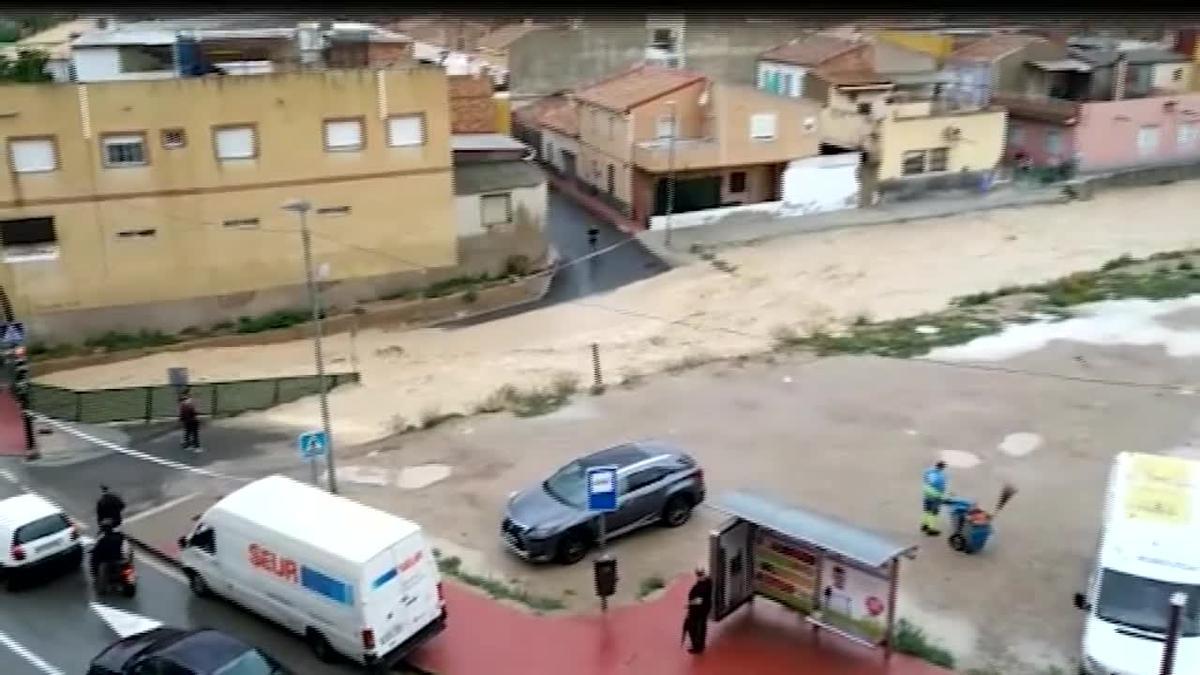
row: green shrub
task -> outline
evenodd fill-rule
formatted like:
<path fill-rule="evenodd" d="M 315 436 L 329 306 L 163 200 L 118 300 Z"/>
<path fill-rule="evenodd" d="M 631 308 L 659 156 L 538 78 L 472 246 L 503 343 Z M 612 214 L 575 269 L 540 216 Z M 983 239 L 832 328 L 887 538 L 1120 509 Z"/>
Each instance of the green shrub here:
<path fill-rule="evenodd" d="M 251 334 L 271 330 L 287 328 L 304 323 L 311 318 L 309 313 L 296 310 L 281 310 L 257 317 L 242 316 L 238 319 L 235 329 L 236 334 Z"/>
<path fill-rule="evenodd" d="M 933 664 L 947 668 L 953 668 L 955 664 L 955 658 L 949 651 L 931 642 L 922 629 L 906 619 L 901 618 L 893 636 L 893 647 L 897 652 L 918 657 Z"/>

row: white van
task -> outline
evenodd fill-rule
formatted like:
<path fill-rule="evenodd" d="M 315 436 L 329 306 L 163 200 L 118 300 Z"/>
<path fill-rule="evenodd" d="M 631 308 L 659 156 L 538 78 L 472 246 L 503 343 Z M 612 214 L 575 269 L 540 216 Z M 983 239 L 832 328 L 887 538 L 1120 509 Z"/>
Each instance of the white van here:
<path fill-rule="evenodd" d="M 1089 579 L 1088 592 L 1076 594 L 1075 605 L 1088 612 L 1083 635 L 1081 671 L 1090 675 L 1157 675 L 1160 671 L 1170 612 L 1170 599 L 1177 591 L 1187 594 L 1187 602 L 1182 612 L 1174 673 L 1200 673 L 1200 540 L 1197 528 L 1200 523 L 1200 462 L 1171 457 L 1124 452 L 1116 457 L 1110 475 L 1097 561 Z"/>
<path fill-rule="evenodd" d="M 220 595 L 303 636 L 319 659 L 332 660 L 335 651 L 371 669 L 386 668 L 445 628 L 446 614 L 437 564 L 418 524 L 276 474 L 249 484 L 221 499 L 199 518 L 189 535 L 180 538 L 181 562 L 196 595 Z"/>

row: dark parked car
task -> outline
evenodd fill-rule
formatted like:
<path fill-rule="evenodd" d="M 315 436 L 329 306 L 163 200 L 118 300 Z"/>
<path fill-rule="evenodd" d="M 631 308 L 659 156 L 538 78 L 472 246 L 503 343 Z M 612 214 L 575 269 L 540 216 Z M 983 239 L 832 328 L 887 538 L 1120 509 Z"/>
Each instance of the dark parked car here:
<path fill-rule="evenodd" d="M 291 675 L 291 673 L 269 656 L 227 634 L 211 629 L 189 630 L 161 627 L 144 633 L 125 638 L 111 645 L 94 658 L 86 675 L 140 675 L 144 674 L 197 675 Z"/>
<path fill-rule="evenodd" d="M 582 559 L 598 539 L 599 516 L 586 509 L 586 472 L 590 466 L 616 466 L 618 470 L 618 509 L 605 517 L 607 536 L 613 537 L 659 522 L 670 527 L 680 526 L 690 518 L 691 510 L 705 499 L 704 472 L 692 457 L 678 448 L 659 441 L 639 441 L 608 448 L 570 462 L 540 484 L 513 494 L 508 503 L 501 529 L 502 538 L 509 549 L 528 561 L 556 560 L 564 564 L 572 564 Z"/>

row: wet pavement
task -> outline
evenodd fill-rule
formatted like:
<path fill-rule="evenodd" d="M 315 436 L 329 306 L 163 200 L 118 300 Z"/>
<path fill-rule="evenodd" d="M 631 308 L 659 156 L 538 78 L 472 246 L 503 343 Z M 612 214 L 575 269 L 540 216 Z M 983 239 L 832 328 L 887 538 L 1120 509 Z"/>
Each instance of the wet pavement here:
<path fill-rule="evenodd" d="M 546 295 L 538 301 L 514 307 L 477 315 L 464 320 L 445 323 L 443 327 L 465 327 L 612 290 L 666 271 L 670 268 L 638 241 L 611 224 L 596 217 L 558 190 L 550 189 L 546 233 L 559 255 L 561 268 L 556 274 Z M 586 232 L 593 226 L 599 231 L 596 251 L 612 248 L 608 252 L 574 263 L 570 263 L 593 252 Z"/>

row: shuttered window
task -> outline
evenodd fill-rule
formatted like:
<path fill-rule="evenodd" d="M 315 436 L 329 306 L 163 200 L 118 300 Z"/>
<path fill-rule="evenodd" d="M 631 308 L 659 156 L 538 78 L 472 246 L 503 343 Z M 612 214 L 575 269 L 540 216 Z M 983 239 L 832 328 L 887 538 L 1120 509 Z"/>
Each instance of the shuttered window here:
<path fill-rule="evenodd" d="M 424 144 L 425 140 L 424 120 L 422 115 L 406 115 L 388 118 L 388 145 L 392 147 L 400 147 L 419 146 Z"/>
<path fill-rule="evenodd" d="M 34 173 L 54 171 L 57 167 L 57 161 L 54 143 L 51 139 L 22 139 L 20 140 L 9 140 L 9 146 L 11 165 L 15 173 Z"/>
<path fill-rule="evenodd" d="M 217 158 L 223 161 L 228 160 L 251 159 L 257 156 L 257 147 L 255 131 L 252 126 L 237 126 L 214 129 L 214 139 Z"/>
<path fill-rule="evenodd" d="M 361 120 L 355 119 L 351 120 L 328 120 L 324 124 L 325 149 L 331 151 L 349 151 L 358 150 L 363 147 L 363 125 Z"/>
<path fill-rule="evenodd" d="M 776 115 L 773 113 L 759 113 L 751 116 L 750 121 L 750 135 L 752 139 L 761 140 L 770 140 L 775 138 L 776 134 Z"/>
<path fill-rule="evenodd" d="M 509 224 L 512 218 L 511 195 L 506 193 L 504 194 L 485 195 L 481 197 L 481 221 L 484 226 L 489 226 Z"/>

